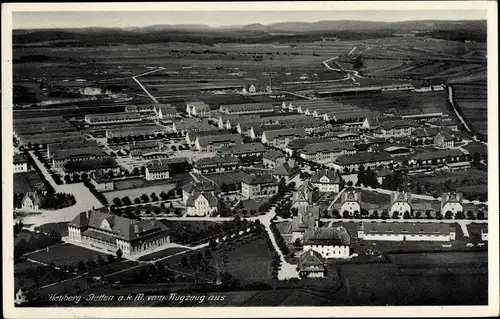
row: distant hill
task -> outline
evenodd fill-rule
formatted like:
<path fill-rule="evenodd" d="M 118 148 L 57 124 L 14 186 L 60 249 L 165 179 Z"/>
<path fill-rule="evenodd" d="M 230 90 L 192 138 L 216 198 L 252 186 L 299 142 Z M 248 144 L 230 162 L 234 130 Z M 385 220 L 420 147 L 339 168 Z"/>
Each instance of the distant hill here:
<path fill-rule="evenodd" d="M 265 25 L 258 23 L 239 26 L 230 26 L 215 28 L 200 24 L 185 24 L 175 25 L 163 24 L 144 27 L 115 28 L 47 29 L 25 30 L 13 30 L 13 44 L 27 44 L 35 42 L 62 40 L 77 40 L 73 45 L 105 45 L 111 43 L 123 43 L 132 44 L 177 41 L 210 44 L 221 42 L 235 42 L 252 43 L 280 41 L 299 41 L 318 40 L 323 36 L 334 36 L 341 39 L 354 40 L 392 36 L 394 33 L 409 32 L 436 38 L 461 41 L 465 40 L 486 41 L 486 29 L 487 24 L 485 20 L 444 21 L 438 20 L 387 22 L 344 20 L 340 21 L 296 22 L 282 22 Z"/>

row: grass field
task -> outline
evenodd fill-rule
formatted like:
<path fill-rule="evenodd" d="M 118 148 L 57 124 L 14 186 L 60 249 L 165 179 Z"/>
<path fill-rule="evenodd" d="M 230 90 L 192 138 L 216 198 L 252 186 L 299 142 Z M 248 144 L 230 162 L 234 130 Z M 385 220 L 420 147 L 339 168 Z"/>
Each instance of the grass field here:
<path fill-rule="evenodd" d="M 91 250 L 77 246 L 69 244 L 63 244 L 53 247 L 49 247 L 49 251 L 43 250 L 27 255 L 28 258 L 37 261 L 47 264 L 53 263 L 57 266 L 61 266 L 68 265 L 76 266 L 80 261 L 86 262 L 90 259 L 97 260 L 97 257 L 100 256 L 106 259 L 108 255 L 103 253 Z"/>
<path fill-rule="evenodd" d="M 248 241 L 235 243 L 227 253 L 228 260 L 227 271 L 233 276 L 239 279 L 241 283 L 258 282 L 266 282 L 272 280 L 272 253 L 270 252 L 266 242 L 262 239 L 256 239 Z M 214 268 L 223 270 L 223 263 L 221 251 L 217 251 L 211 261 L 211 264 Z"/>
<path fill-rule="evenodd" d="M 488 277 L 480 274 L 462 274 L 432 275 L 428 273 L 424 275 L 414 276 L 404 275 L 394 264 L 345 264 L 337 265 L 345 284 L 345 297 L 349 305 L 474 305 L 487 303 L 487 289 Z"/>
<path fill-rule="evenodd" d="M 115 197 L 122 198 L 128 196 L 132 200 L 137 197 L 139 197 L 143 194 L 147 194 L 149 196 L 153 191 L 157 195 L 163 192 L 167 192 L 170 190 L 175 188 L 177 186 L 174 184 L 169 184 L 165 183 L 165 184 L 160 185 L 137 188 L 127 189 L 102 193 L 107 199 L 108 201 L 112 201 Z"/>

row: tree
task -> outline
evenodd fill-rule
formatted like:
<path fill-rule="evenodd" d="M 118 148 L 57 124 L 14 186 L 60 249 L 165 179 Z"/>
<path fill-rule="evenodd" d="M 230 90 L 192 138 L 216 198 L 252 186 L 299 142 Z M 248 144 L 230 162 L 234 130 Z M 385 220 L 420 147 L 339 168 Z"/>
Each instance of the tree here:
<path fill-rule="evenodd" d="M 134 204 L 140 204 L 141 203 L 141 199 L 138 197 L 137 196 L 134 200 Z"/>
<path fill-rule="evenodd" d="M 142 194 L 140 198 L 143 203 L 145 203 L 149 202 L 149 198 L 147 194 Z"/>
<path fill-rule="evenodd" d="M 84 262 L 80 260 L 77 265 L 77 269 L 81 271 L 85 271 L 86 270 L 86 266 Z"/>
<path fill-rule="evenodd" d="M 151 196 L 151 201 L 155 201 L 153 202 L 158 201 L 159 201 L 159 199 L 157 195 L 153 192 L 150 196 Z"/>
<path fill-rule="evenodd" d="M 99 254 L 97 258 L 97 262 L 99 265 L 103 265 L 106 264 L 106 260 L 102 257 L 103 256 Z"/>
<path fill-rule="evenodd" d="M 446 218 L 444 219 L 451 219 L 453 218 L 453 214 L 452 212 L 448 210 L 448 212 L 447 210 L 444 217 Z"/>
<path fill-rule="evenodd" d="M 343 218 L 346 219 L 350 219 L 351 217 L 349 211 L 345 210 L 343 212 Z"/>
<path fill-rule="evenodd" d="M 465 219 L 465 215 L 463 211 L 458 211 L 455 215 L 455 219 Z M 474 219 L 474 215 L 470 210 L 467 216 L 468 218 L 469 219 L 473 220 Z"/>
<path fill-rule="evenodd" d="M 350 180 L 349 180 L 346 185 L 349 187 L 352 187 L 353 186 L 353 182 Z"/>
<path fill-rule="evenodd" d="M 443 216 L 441 212 L 439 211 L 437 211 L 436 214 L 436 219 L 440 219 L 439 220 L 443 218 Z"/>
<path fill-rule="evenodd" d="M 410 213 L 407 211 L 405 211 L 403 215 L 403 218 L 406 219 L 410 219 Z"/>
<path fill-rule="evenodd" d="M 92 269 L 96 267 L 96 262 L 91 258 L 89 258 L 87 262 L 87 269 Z"/>
<path fill-rule="evenodd" d="M 371 216 L 371 218 L 376 219 L 380 218 L 379 217 L 379 215 L 378 211 L 375 210 L 375 212 L 374 210 Z"/>
<path fill-rule="evenodd" d="M 479 211 L 477 214 L 477 219 L 479 220 L 483 220 L 485 219 L 485 215 L 483 211 Z"/>
<path fill-rule="evenodd" d="M 113 204 L 117 207 L 123 206 L 123 204 L 120 198 L 116 197 L 113 200 Z"/>
<path fill-rule="evenodd" d="M 418 219 L 421 217 L 421 212 L 419 211 L 418 210 L 415 214 L 415 218 Z"/>
<path fill-rule="evenodd" d="M 353 214 L 353 218 L 355 219 L 359 219 L 361 216 L 360 217 L 360 212 L 357 210 L 355 210 Z"/>
<path fill-rule="evenodd" d="M 385 209 L 384 209 L 381 215 L 381 218 L 384 219 L 388 219 L 389 217 L 389 211 Z"/>
<path fill-rule="evenodd" d="M 229 192 L 229 188 L 228 185 L 224 184 L 221 185 L 221 190 L 224 194 L 225 193 Z"/>
<path fill-rule="evenodd" d="M 296 239 L 293 243 L 294 247 L 298 248 L 302 247 L 302 242 L 300 238 L 296 238 Z"/>
<path fill-rule="evenodd" d="M 122 204 L 126 206 L 128 206 L 132 204 L 131 200 L 130 199 L 128 196 L 126 196 L 122 198 Z"/>
<path fill-rule="evenodd" d="M 121 249 L 119 248 L 116 252 L 116 256 L 118 260 L 121 260 L 123 255 L 123 253 Z"/>
<path fill-rule="evenodd" d="M 394 211 L 392 215 L 392 219 L 399 219 L 400 212 L 396 211 Z"/>
<path fill-rule="evenodd" d="M 73 181 L 76 182 L 80 181 L 80 175 L 78 173 L 74 173 L 73 176 Z"/>
<path fill-rule="evenodd" d="M 169 198 L 167 194 L 167 192 L 166 194 L 163 190 L 159 195 L 162 200 L 168 200 Z"/>

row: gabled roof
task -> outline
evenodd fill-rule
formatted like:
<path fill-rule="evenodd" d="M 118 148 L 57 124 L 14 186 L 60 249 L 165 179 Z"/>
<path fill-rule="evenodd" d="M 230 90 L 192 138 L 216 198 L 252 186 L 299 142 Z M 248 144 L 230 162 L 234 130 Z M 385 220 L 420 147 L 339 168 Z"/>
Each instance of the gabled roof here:
<path fill-rule="evenodd" d="M 380 122 L 378 117 L 367 117 L 366 119 L 366 123 L 371 127 L 376 127 L 380 125 Z"/>
<path fill-rule="evenodd" d="M 464 153 L 458 149 L 449 149 L 447 150 L 440 150 L 427 152 L 423 153 L 419 153 L 414 156 L 413 157 L 414 160 L 425 160 L 438 159 L 445 158 L 449 156 L 457 157 L 462 155 L 463 157 Z"/>
<path fill-rule="evenodd" d="M 258 142 L 254 143 L 248 143 L 232 145 L 228 146 L 224 146 L 218 150 L 219 153 L 224 154 L 235 154 L 258 153 L 262 153 L 266 151 L 267 149 L 262 143 Z"/>
<path fill-rule="evenodd" d="M 243 142 L 243 138 L 238 134 L 224 134 L 220 135 L 200 136 L 196 139 L 201 147 L 207 146 L 213 144 L 218 144 L 222 143 L 231 142 L 237 144 L 242 144 Z"/>
<path fill-rule="evenodd" d="M 59 150 L 55 151 L 54 155 L 54 159 L 58 160 L 62 160 L 69 159 L 72 157 L 89 156 L 94 156 L 98 157 L 100 156 L 104 156 L 105 154 L 102 149 L 96 146 L 95 146 L 90 147 L 76 148 Z"/>
<path fill-rule="evenodd" d="M 379 152 L 359 152 L 355 154 L 349 155 L 340 155 L 334 162 L 341 165 L 364 164 L 364 163 L 377 162 L 391 161 L 392 159 L 391 155 L 388 152 L 383 151 Z"/>
<path fill-rule="evenodd" d="M 439 133 L 441 129 L 436 127 L 422 127 L 424 128 L 419 128 L 413 131 L 412 136 L 420 138 L 429 137 L 433 137 L 437 135 Z"/>
<path fill-rule="evenodd" d="M 407 203 L 411 204 L 411 194 L 403 191 L 404 192 L 395 192 L 391 193 L 391 205 L 393 205 L 395 203 Z"/>
<path fill-rule="evenodd" d="M 169 163 L 168 161 L 160 160 L 153 160 L 147 164 L 147 168 L 149 172 L 153 173 L 154 172 L 163 172 L 168 171 L 170 170 Z"/>
<path fill-rule="evenodd" d="M 463 199 L 462 193 L 458 192 L 446 192 L 448 193 L 443 193 L 442 196 L 443 203 L 462 203 L 462 199 Z"/>
<path fill-rule="evenodd" d="M 382 124 L 382 128 L 386 130 L 401 128 L 410 127 L 414 127 L 418 125 L 416 121 L 410 120 L 396 120 L 394 121 L 387 121 Z"/>
<path fill-rule="evenodd" d="M 288 160 L 288 161 L 281 163 L 277 165 L 273 172 L 273 175 L 284 176 L 291 176 L 295 174 L 299 171 L 300 171 L 300 168 L 294 160 Z"/>
<path fill-rule="evenodd" d="M 451 228 L 449 224 L 437 223 L 379 223 L 363 222 L 361 227 L 365 234 L 400 234 L 407 235 L 424 234 L 428 234 L 449 235 Z"/>
<path fill-rule="evenodd" d="M 240 160 L 238 158 L 231 155 L 223 155 L 221 156 L 207 157 L 199 159 L 194 165 L 196 167 L 216 166 L 231 165 L 238 165 L 240 164 Z"/>
<path fill-rule="evenodd" d="M 337 246 L 346 245 L 350 245 L 350 238 L 349 234 L 345 228 L 341 226 L 332 228 L 328 227 L 322 227 L 315 229 L 307 229 L 304 236 L 304 245 L 328 245 Z"/>
<path fill-rule="evenodd" d="M 341 178 L 337 171 L 332 169 L 318 169 L 311 177 L 311 182 L 314 183 L 323 183 L 320 181 L 323 176 L 326 176 L 329 180 L 328 184 L 329 183 L 331 184 L 336 183 L 336 184 L 340 183 L 341 179 Z"/>
<path fill-rule="evenodd" d="M 263 158 L 268 159 L 274 161 L 278 158 L 285 158 L 286 156 L 281 152 L 274 150 L 270 150 L 272 151 L 267 151 L 267 152 L 263 154 Z"/>
<path fill-rule="evenodd" d="M 206 181 L 196 182 L 193 181 L 186 184 L 182 187 L 183 191 L 188 192 L 186 193 L 199 192 L 207 192 L 214 191 L 216 188 L 213 182 Z"/>
<path fill-rule="evenodd" d="M 218 200 L 212 193 L 208 192 L 195 192 L 190 196 L 189 196 L 186 202 L 186 206 L 192 207 L 195 205 L 195 201 L 200 197 L 202 197 L 206 198 L 208 202 L 210 207 L 214 207 L 218 205 Z"/>
<path fill-rule="evenodd" d="M 34 192 L 27 192 L 23 199 L 23 202 L 25 198 L 30 198 L 32 201 L 34 205 L 40 205 L 42 201 L 42 198 L 38 193 Z"/>
<path fill-rule="evenodd" d="M 437 134 L 439 135 L 438 136 L 443 138 L 444 141 L 453 141 L 454 139 L 451 135 L 445 132 L 441 132 Z"/>
<path fill-rule="evenodd" d="M 355 202 L 360 203 L 361 201 L 361 192 L 358 190 L 351 188 L 349 189 L 348 189 L 342 193 L 342 203 L 349 202 Z"/>
<path fill-rule="evenodd" d="M 80 228 L 90 228 L 85 231 L 88 232 L 96 232 L 92 229 L 104 230 L 109 240 L 122 239 L 128 241 L 139 239 L 144 236 L 157 232 L 163 232 L 169 229 L 162 223 L 153 219 L 138 221 L 110 214 L 103 209 L 98 210 L 94 210 L 79 213 L 68 225 Z M 103 229 L 100 226 L 105 219 L 110 224 L 111 230 Z"/>
<path fill-rule="evenodd" d="M 278 183 L 274 177 L 270 174 L 251 174 L 241 181 L 243 182 L 250 185 L 265 184 L 278 184 Z"/>
<path fill-rule="evenodd" d="M 271 140 L 284 137 L 304 137 L 305 135 L 305 130 L 302 128 L 297 128 L 295 129 L 281 129 L 277 130 L 265 131 L 262 133 L 266 135 L 267 140 Z"/>
<path fill-rule="evenodd" d="M 13 159 L 13 163 L 16 164 L 26 163 L 28 162 L 25 156 L 24 156 L 20 154 L 14 154 Z"/>
<path fill-rule="evenodd" d="M 299 270 L 302 271 L 307 271 L 309 267 L 310 268 L 320 268 L 318 269 L 313 269 L 316 271 L 324 271 L 324 267 L 325 261 L 321 255 L 321 254 L 311 249 L 308 250 L 303 252 L 300 256 L 298 260 Z"/>
<path fill-rule="evenodd" d="M 331 141 L 327 142 L 317 143 L 307 145 L 304 147 L 303 152 L 305 154 L 329 153 L 336 153 L 340 152 L 344 150 L 347 151 L 351 151 L 356 149 L 352 143 L 347 143 L 335 141 Z"/>

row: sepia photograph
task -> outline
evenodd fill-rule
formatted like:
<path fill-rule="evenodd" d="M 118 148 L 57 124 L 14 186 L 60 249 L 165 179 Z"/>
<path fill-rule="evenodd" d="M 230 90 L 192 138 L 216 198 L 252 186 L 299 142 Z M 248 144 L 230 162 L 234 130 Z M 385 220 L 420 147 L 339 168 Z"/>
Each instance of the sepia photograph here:
<path fill-rule="evenodd" d="M 457 316 L 498 316 L 498 171 L 497 30 L 496 3 L 487 1 L 427 2 L 293 2 L 180 3 L 2 4 L 2 147 L 4 299 L 6 318 L 157 317 L 295 317 L 424 315 Z"/>

